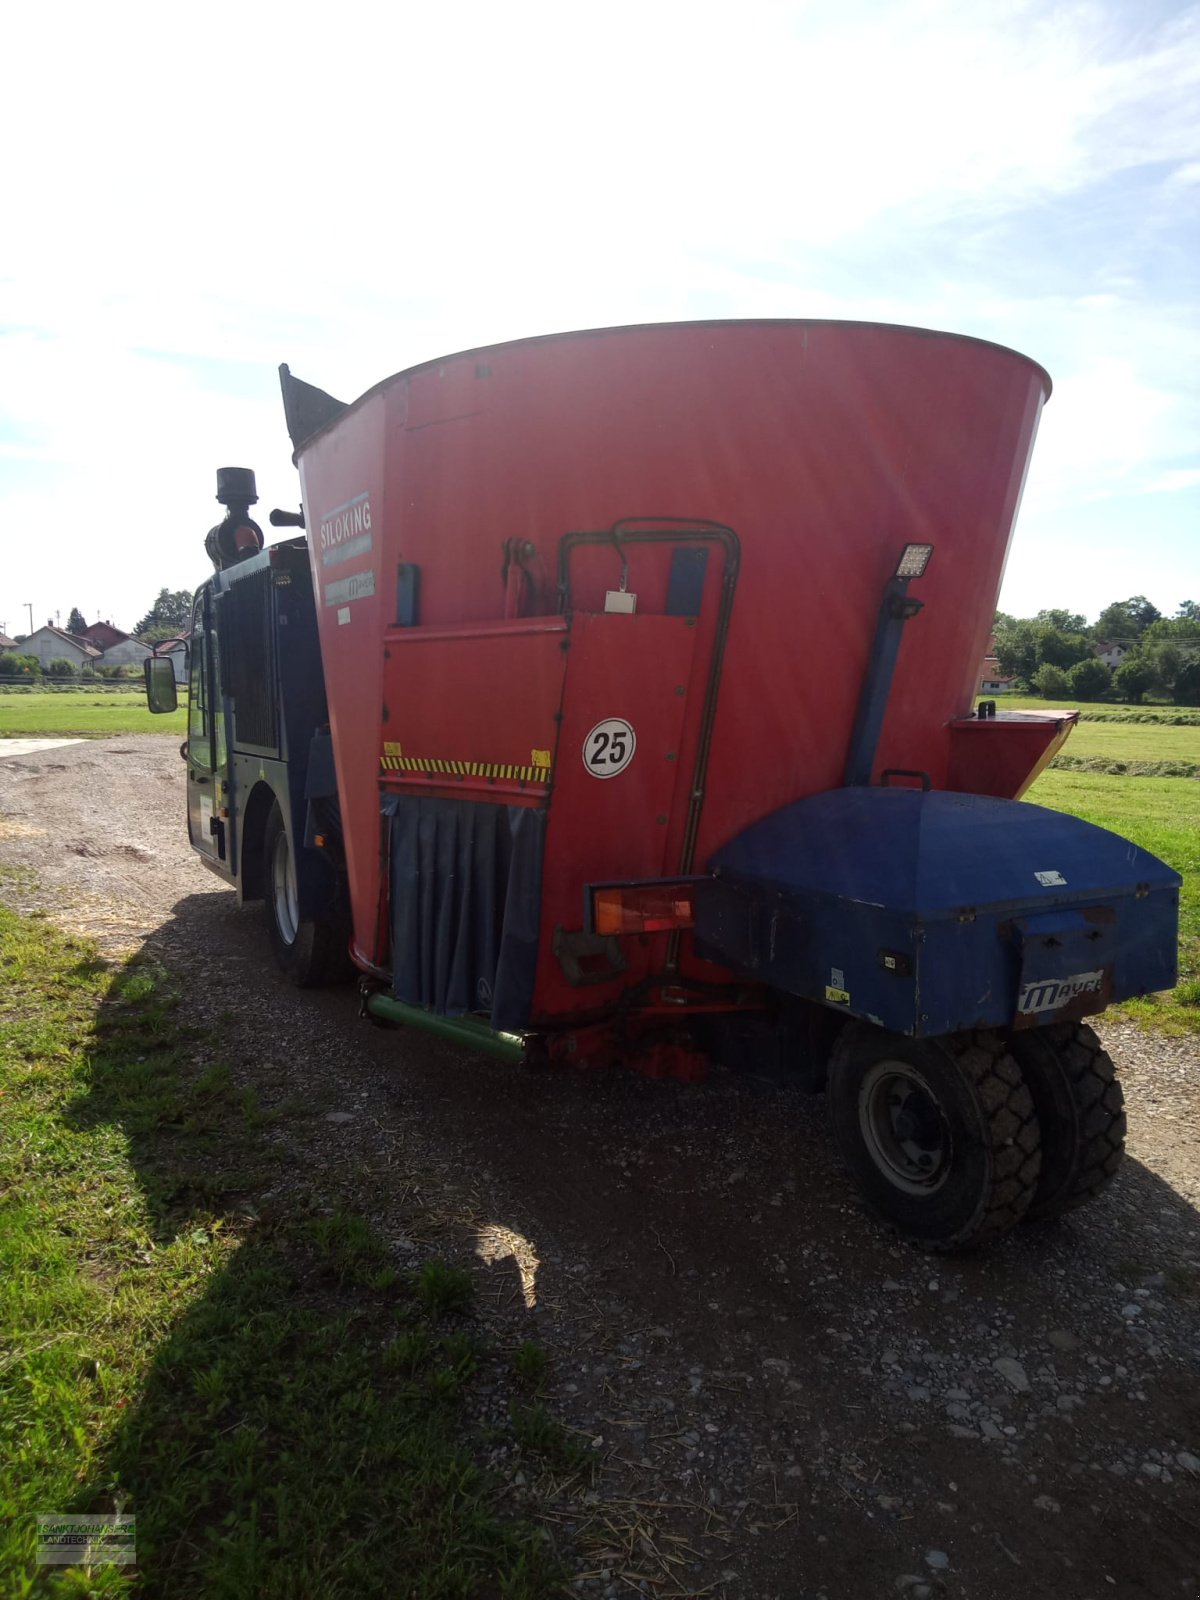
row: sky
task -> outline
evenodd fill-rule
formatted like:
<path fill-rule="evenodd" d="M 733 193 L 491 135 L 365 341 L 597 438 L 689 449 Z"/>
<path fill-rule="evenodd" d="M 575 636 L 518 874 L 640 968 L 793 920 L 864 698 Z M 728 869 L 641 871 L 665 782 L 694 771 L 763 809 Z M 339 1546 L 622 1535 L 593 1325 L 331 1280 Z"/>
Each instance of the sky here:
<path fill-rule="evenodd" d="M 1144 593 L 1167 615 L 1200 590 L 1200 7 L 1143 0 L 887 0 L 555 3 L 335 5 L 48 3 L 9 16 L 0 71 L 0 136 L 6 159 L 0 240 L 0 627 L 14 634 L 74 607 L 132 629 L 161 587 L 193 589 L 208 573 L 202 535 L 217 519 L 214 468 L 236 463 L 257 469 L 262 510 L 299 503 L 278 393 L 277 364 L 348 400 L 398 368 L 473 345 L 573 328 L 708 317 L 840 317 L 912 324 L 989 338 L 1033 356 L 1054 376 L 1000 599 L 1017 616 L 1055 605 L 1094 616 L 1109 602 Z"/>

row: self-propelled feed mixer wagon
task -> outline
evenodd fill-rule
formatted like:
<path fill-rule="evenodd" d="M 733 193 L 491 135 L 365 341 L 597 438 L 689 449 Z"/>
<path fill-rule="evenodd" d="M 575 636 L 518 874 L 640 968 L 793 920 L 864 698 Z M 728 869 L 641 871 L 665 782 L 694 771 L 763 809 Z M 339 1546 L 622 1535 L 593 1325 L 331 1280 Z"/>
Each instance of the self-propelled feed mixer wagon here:
<path fill-rule="evenodd" d="M 1032 360 L 980 340 L 874 324 L 775 321 L 677 324 L 578 333 L 477 349 L 400 372 L 347 406 L 281 370 L 304 510 L 271 517 L 307 530 L 263 550 L 249 470 L 218 474 L 226 520 L 208 536 L 216 574 L 197 593 L 189 671 L 188 806 L 192 844 L 247 898 L 264 898 L 276 954 L 301 984 L 358 967 L 366 1013 L 544 1064 L 621 1060 L 652 1073 L 696 1077 L 713 1058 L 734 1067 L 770 1056 L 828 1092 L 842 1155 L 871 1204 L 910 1238 L 933 1247 L 961 1246 L 1076 1205 L 1103 1187 L 1121 1160 L 1125 1117 L 1111 1062 L 1082 1018 L 1175 981 L 1179 876 L 1122 837 L 1018 799 L 1067 736 L 1075 712 L 1006 713 L 973 698 L 1048 377 Z M 152 702 L 174 702 L 162 661 L 149 667 Z"/>

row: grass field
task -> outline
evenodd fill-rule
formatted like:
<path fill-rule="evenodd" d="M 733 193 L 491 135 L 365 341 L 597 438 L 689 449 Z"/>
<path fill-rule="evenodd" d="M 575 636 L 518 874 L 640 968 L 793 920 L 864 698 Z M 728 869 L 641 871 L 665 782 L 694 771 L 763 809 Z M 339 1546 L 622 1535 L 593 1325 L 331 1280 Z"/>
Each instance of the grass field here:
<path fill-rule="evenodd" d="M 1180 907 L 1180 984 L 1172 993 L 1129 1003 L 1114 1010 L 1168 1033 L 1200 1032 L 1200 783 L 1196 779 L 1116 776 L 1105 773 L 1050 770 L 1042 775 L 1025 795 L 1026 800 L 1072 814 L 1123 835 L 1162 858 L 1184 876 Z"/>
<path fill-rule="evenodd" d="M 1171 759 L 1188 760 L 1200 763 L 1200 721 L 1194 726 L 1160 725 L 1148 722 L 1132 723 L 1104 720 L 1081 720 L 1070 734 L 1066 750 L 1077 754 L 1123 760 L 1148 761 Z"/>
<path fill-rule="evenodd" d="M 67 736 L 98 737 L 134 733 L 163 733 L 182 739 L 186 732 L 186 711 L 182 706 L 173 713 L 155 716 L 147 708 L 144 691 L 131 692 L 75 693 L 38 692 L 0 695 L 0 737 L 42 737 Z"/>
<path fill-rule="evenodd" d="M 480 1463 L 502 1445 L 531 1482 L 586 1482 L 591 1452 L 535 1402 L 544 1357 L 530 1344 L 508 1354 L 488 1349 L 471 1314 L 474 1281 L 464 1270 L 431 1257 L 404 1273 L 365 1220 L 329 1194 L 307 1201 L 301 1189 L 278 1215 L 260 1218 L 252 1200 L 280 1182 L 286 1159 L 271 1130 L 314 1109 L 288 1104 L 285 1074 L 271 1108 L 237 1087 L 214 1038 L 184 1022 L 168 975 L 144 958 L 114 969 L 87 947 L 0 910 L 0 1591 L 10 1596 L 169 1596 L 173 1600 L 339 1600 L 401 1592 L 411 1600 L 542 1600 L 561 1591 L 561 1572 L 539 1525 L 499 1510 L 498 1483 Z M 35 1567 L 35 1516 L 118 1510 L 136 1515 L 137 1569 Z M 495 1390 L 504 1371 L 517 1401 L 488 1437 L 469 1420 L 479 1384 Z"/>

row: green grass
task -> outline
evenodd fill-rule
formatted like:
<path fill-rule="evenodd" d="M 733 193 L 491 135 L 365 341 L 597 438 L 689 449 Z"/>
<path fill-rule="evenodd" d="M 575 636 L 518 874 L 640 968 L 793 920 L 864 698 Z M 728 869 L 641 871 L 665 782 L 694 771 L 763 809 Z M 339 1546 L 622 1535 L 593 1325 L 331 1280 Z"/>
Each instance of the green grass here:
<path fill-rule="evenodd" d="M 114 970 L 88 947 L 0 909 L 0 1573 L 11 1596 L 170 1596 L 174 1600 L 327 1600 L 399 1592 L 414 1600 L 535 1600 L 559 1592 L 563 1574 L 538 1528 L 498 1511 L 499 1486 L 479 1464 L 487 1443 L 469 1421 L 471 1391 L 486 1363 L 493 1380 L 506 1366 L 484 1349 L 469 1318 L 468 1274 L 439 1262 L 400 1274 L 368 1222 L 334 1197 L 317 1212 L 292 1198 L 276 1217 L 259 1217 L 255 1201 L 290 1171 L 263 1126 L 274 1114 L 248 1102 L 209 1036 L 186 1025 L 169 975 L 143 958 Z M 33 1564 L 35 1514 L 104 1511 L 120 1506 L 137 1514 L 137 1569 L 40 1569 Z M 546 1470 L 582 1470 L 590 1456 L 545 1413 L 515 1415 L 504 1442 L 545 1459 Z"/>
<path fill-rule="evenodd" d="M 173 713 L 158 716 L 149 712 L 143 692 L 96 692 L 60 693 L 49 690 L 17 694 L 0 694 L 0 737 L 43 737 L 66 736 L 97 737 L 145 732 L 167 734 L 181 740 L 186 733 L 186 711 L 182 706 Z"/>
<path fill-rule="evenodd" d="M 589 1448 L 578 1435 L 568 1430 L 548 1413 L 544 1406 L 536 1404 L 528 1406 L 514 1406 L 511 1414 L 514 1437 L 525 1454 L 542 1459 L 550 1469 L 569 1475 L 585 1473 L 592 1458 Z"/>
<path fill-rule="evenodd" d="M 1081 721 L 1072 731 L 1054 766 L 1066 771 L 1073 767 L 1094 771 L 1125 767 L 1133 776 L 1148 768 L 1147 776 L 1193 777 L 1200 775 L 1200 721 L 1195 725 L 1173 725 L 1151 722 L 1128 722 L 1104 719 Z M 1158 769 L 1169 766 L 1176 771 L 1164 772 Z"/>
<path fill-rule="evenodd" d="M 1167 994 L 1127 1003 L 1113 1010 L 1170 1034 L 1200 1033 L 1200 783 L 1194 779 L 1116 776 L 1101 772 L 1050 770 L 1042 775 L 1025 795 L 1026 800 L 1070 813 L 1127 837 L 1166 861 L 1184 876 L 1180 905 L 1180 986 Z M 1161 738 L 1184 730 L 1169 728 L 1161 730 Z"/>
<path fill-rule="evenodd" d="M 549 1364 L 547 1354 L 533 1341 L 523 1341 L 513 1352 L 511 1365 L 514 1373 L 521 1382 L 531 1388 L 539 1388 L 545 1379 Z"/>

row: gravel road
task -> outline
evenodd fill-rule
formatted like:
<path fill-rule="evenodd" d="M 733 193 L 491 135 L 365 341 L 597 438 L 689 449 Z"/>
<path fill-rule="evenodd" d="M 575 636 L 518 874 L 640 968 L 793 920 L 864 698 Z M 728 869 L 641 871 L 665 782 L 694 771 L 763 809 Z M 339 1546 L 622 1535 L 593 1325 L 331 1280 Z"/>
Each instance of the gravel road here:
<path fill-rule="evenodd" d="M 718 1075 L 701 1088 L 616 1074 L 524 1073 L 405 1032 L 384 1033 L 358 1021 L 353 991 L 294 993 L 274 974 L 257 908 L 244 907 L 191 856 L 182 819 L 183 769 L 172 741 L 149 736 L 93 741 L 0 762 L 0 897 L 91 936 L 114 958 L 143 944 L 184 980 L 197 1016 L 220 1030 L 226 1055 L 266 1105 L 300 1096 L 311 1112 L 282 1125 L 293 1174 L 262 1208 L 352 1188 L 406 1264 L 432 1248 L 474 1263 L 483 1318 L 501 1345 L 532 1337 L 552 1356 L 551 1409 L 592 1441 L 603 1466 L 590 1493 L 563 1496 L 547 1512 L 573 1532 L 588 1561 L 575 1582 L 579 1593 L 835 1600 L 906 1594 L 912 1599 L 1200 1597 L 1200 1041 L 1158 1039 L 1121 1025 L 1101 1030 L 1122 1072 L 1129 1107 L 1130 1155 L 1114 1187 L 1088 1210 L 1048 1230 L 1022 1230 L 983 1256 L 936 1260 L 898 1245 L 863 1212 L 836 1161 L 820 1101 L 752 1075 Z M 508 1404 L 500 1381 L 483 1387 L 483 1414 Z M 508 1473 L 514 1502 L 529 1493 L 519 1469 Z"/>

